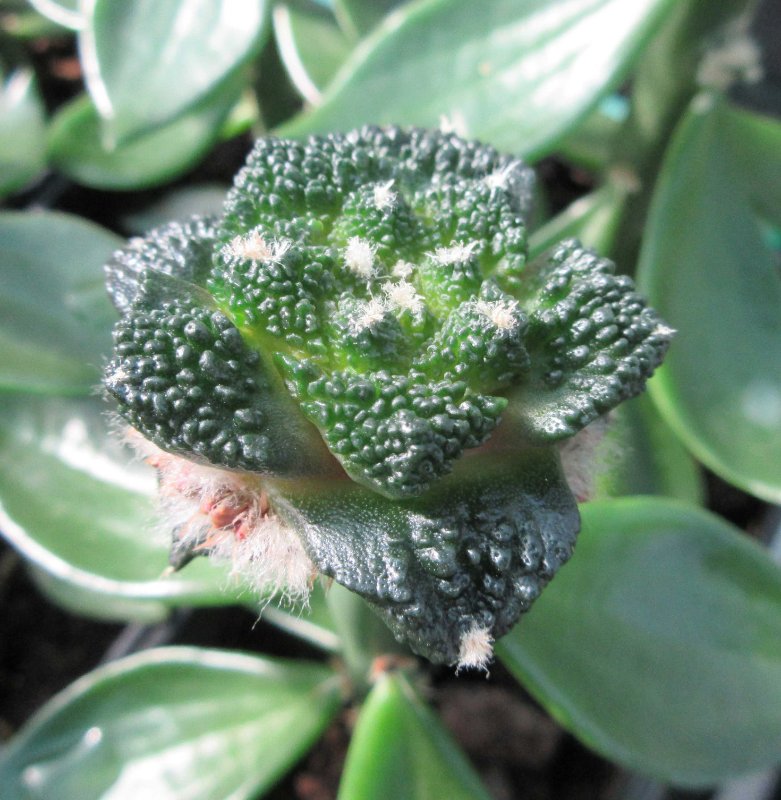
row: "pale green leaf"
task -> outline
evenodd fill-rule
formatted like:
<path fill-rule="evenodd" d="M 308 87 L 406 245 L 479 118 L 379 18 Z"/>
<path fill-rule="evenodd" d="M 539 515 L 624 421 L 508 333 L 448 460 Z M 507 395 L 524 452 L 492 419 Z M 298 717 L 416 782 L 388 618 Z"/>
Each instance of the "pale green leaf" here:
<path fill-rule="evenodd" d="M 98 384 L 103 360 L 111 345 L 110 330 L 114 315 L 103 288 L 102 266 L 114 250 L 122 244 L 120 239 L 102 228 L 76 217 L 50 212 L 23 213 L 7 212 L 0 216 L 0 269 L 3 274 L 3 291 L 0 295 L 0 388 L 51 393 L 90 394 Z"/>
<path fill-rule="evenodd" d="M 514 630 L 497 647 L 500 658 L 561 723 L 592 748 L 624 766 L 676 784 L 701 787 L 775 764 L 781 751 L 781 572 L 765 552 L 734 528 L 711 515 L 677 502 L 648 498 L 628 498 L 583 506 L 583 526 L 575 556 Z"/>
<path fill-rule="evenodd" d="M 241 87 L 238 77 L 234 76 L 226 86 L 173 122 L 112 149 L 106 149 L 101 138 L 99 117 L 88 97 L 82 96 L 64 106 L 54 118 L 49 135 L 48 150 L 51 164 L 80 183 L 100 189 L 129 190 L 145 188 L 163 183 L 180 175 L 197 164 L 218 138 L 223 124 L 237 101 Z"/>
<path fill-rule="evenodd" d="M 42 171 L 45 165 L 45 119 L 43 103 L 39 93 L 36 79 L 31 70 L 23 69 L 12 73 L 4 83 L 0 73 L 0 196 L 7 194 L 22 188 Z"/>
<path fill-rule="evenodd" d="M 373 689 L 361 711 L 348 754 L 338 796 L 339 800 L 430 800 L 437 798 L 452 800 L 489 800 L 489 796 L 473 769 L 441 724 L 403 678 L 385 674 Z"/>
<path fill-rule="evenodd" d="M 316 105 L 322 100 L 322 91 L 332 79 L 352 49 L 351 44 L 339 28 L 332 13 L 313 2 L 279 2 L 273 10 L 273 26 L 278 50 L 291 82 L 306 101 Z"/>
<path fill-rule="evenodd" d="M 781 283 L 777 257 L 766 245 L 758 211 L 772 212 L 772 192 L 763 192 L 756 176 L 762 172 L 771 177 L 781 173 L 781 147 L 772 148 L 763 135 L 769 127 L 737 124 L 728 107 L 702 94 L 684 118 L 669 149 L 655 193 L 642 251 L 638 277 L 643 292 L 678 333 L 652 390 L 660 410 L 681 439 L 701 461 L 724 478 L 757 495 L 775 502 L 781 500 Z M 766 156 L 753 172 L 745 168 L 759 147 Z"/>
<path fill-rule="evenodd" d="M 103 142 L 108 149 L 172 121 L 191 110 L 251 57 L 260 45 L 265 28 L 265 0 L 224 0 L 217 4 L 209 0 L 136 0 L 118 3 L 113 0 L 85 0 L 87 23 L 79 37 L 80 54 L 89 91 L 102 120 Z"/>
<path fill-rule="evenodd" d="M 520 4 L 512 0 L 497 0 L 481 8 L 478 14 L 473 0 L 426 0 L 401 7 L 356 50 L 318 108 L 284 126 L 282 132 L 293 135 L 353 128 L 361 123 L 439 125 L 443 116 L 458 133 L 531 158 L 547 152 L 618 83 L 672 4 L 669 0 L 644 0 L 628 3 L 618 0 L 533 0 Z"/>
<path fill-rule="evenodd" d="M 180 647 L 149 650 L 100 668 L 80 679 L 42 708 L 11 743 L 0 761 L 0 782 L 5 800 L 110 798 L 114 800 L 182 800 L 214 800 L 220 798 L 251 800 L 274 784 L 308 749 L 339 708 L 339 680 L 327 667 L 303 662 L 295 663 L 213 650 Z"/>
<path fill-rule="evenodd" d="M 0 414 L 0 528 L 7 539 L 35 567 L 52 578 L 46 584 L 72 608 L 110 618 L 158 618 L 167 606 L 186 604 L 225 604 L 236 601 L 236 591 L 228 592 L 225 571 L 214 567 L 201 558 L 185 571 L 162 579 L 167 563 L 169 536 L 157 525 L 153 496 L 155 481 L 152 469 L 136 463 L 131 469 L 131 454 L 116 443 L 106 430 L 105 407 L 96 400 L 46 400 L 20 396 L 7 396 Z M 75 588 L 68 596 L 67 585 Z"/>

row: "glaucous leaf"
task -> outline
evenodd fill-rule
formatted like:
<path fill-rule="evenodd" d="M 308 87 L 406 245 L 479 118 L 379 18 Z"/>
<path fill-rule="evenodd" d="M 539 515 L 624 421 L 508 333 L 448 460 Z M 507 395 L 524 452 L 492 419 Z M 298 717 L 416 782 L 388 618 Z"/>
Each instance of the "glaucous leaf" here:
<path fill-rule="evenodd" d="M 82 96 L 64 106 L 54 118 L 49 135 L 48 150 L 51 164 L 76 181 L 95 188 L 113 190 L 129 190 L 145 188 L 164 183 L 185 172 L 196 164 L 216 141 L 222 126 L 238 99 L 240 90 L 238 78 L 234 76 L 225 87 L 171 123 L 135 138 L 110 150 L 104 147 L 101 138 L 99 117 L 89 98 Z"/>
<path fill-rule="evenodd" d="M 156 532 L 153 499 L 154 475 L 151 469 L 128 465 L 131 456 L 107 435 L 104 407 L 96 400 L 48 400 L 6 395 L 0 415 L 0 529 L 12 545 L 35 567 L 52 576 L 52 590 L 64 593 L 63 583 L 75 586 L 70 605 L 82 603 L 85 611 L 98 610 L 98 596 L 104 597 L 103 616 L 121 618 L 134 608 L 133 618 L 161 616 L 165 606 L 187 604 L 226 604 L 236 601 L 236 594 L 225 591 L 225 572 L 200 559 L 184 572 L 164 578 L 170 541 L 166 532 Z"/>
<path fill-rule="evenodd" d="M 79 36 L 80 53 L 88 89 L 102 121 L 103 142 L 107 150 L 127 142 L 131 137 L 144 134 L 189 112 L 253 55 L 259 46 L 265 29 L 265 0 L 225 0 L 217 4 L 209 0 L 140 0 L 118 3 L 113 0 L 84 0 L 87 24 Z"/>
<path fill-rule="evenodd" d="M 613 0 L 534 0 L 520 4 L 512 0 L 496 0 L 476 14 L 473 0 L 429 0 L 404 6 L 354 53 L 318 108 L 282 127 L 290 135 L 346 129 L 368 122 L 437 126 L 443 117 L 462 135 L 487 141 L 497 147 L 532 158 L 551 151 L 557 141 L 578 123 L 619 81 L 672 4 L 669 0 L 641 0 L 631 3 Z"/>
<path fill-rule="evenodd" d="M 642 250 L 638 278 L 642 289 L 671 326 L 678 330 L 673 348 L 652 389 L 659 408 L 676 433 L 699 459 L 727 480 L 756 495 L 775 502 L 781 500 L 781 365 L 781 274 L 778 269 L 778 254 L 770 251 L 763 238 L 760 216 L 773 211 L 773 190 L 766 192 L 756 176 L 764 172 L 770 185 L 781 172 L 781 150 L 767 147 L 766 133 L 781 130 L 781 124 L 765 120 L 753 125 L 737 124 L 728 107 L 706 94 L 696 98 L 671 144 L 657 185 Z M 756 161 L 754 148 L 766 156 Z M 776 222 L 781 222 L 781 211 L 776 207 Z"/>
<path fill-rule="evenodd" d="M 279 53 L 291 81 L 306 102 L 316 105 L 321 101 L 323 88 L 329 83 L 347 57 L 351 49 L 351 43 L 337 25 L 334 15 L 313 0 L 310 2 L 282 2 L 275 6 L 272 15 L 274 32 Z"/>
<path fill-rule="evenodd" d="M 345 31 L 351 37 L 360 38 L 372 31 L 390 12 L 404 4 L 405 0 L 334 0 L 334 8 L 336 15 Z"/>
<path fill-rule="evenodd" d="M 338 677 L 325 666 L 301 662 L 289 662 L 214 650 L 180 647 L 145 651 L 100 668 L 78 680 L 42 708 L 20 732 L 0 758 L 0 780 L 6 800 L 110 798 L 114 800 L 136 800 L 141 797 L 169 800 L 173 798 L 251 800 L 270 787 L 310 746 L 336 712 L 340 702 Z"/>
<path fill-rule="evenodd" d="M 465 757 L 440 723 L 403 677 L 386 673 L 377 683 L 362 708 L 350 746 L 338 796 L 339 800 L 428 800 L 432 798 L 447 798 L 451 800 L 489 800 L 489 795 Z"/>
<path fill-rule="evenodd" d="M 0 215 L 0 268 L 5 279 L 0 302 L 0 388 L 48 393 L 90 394 L 99 382 L 102 361 L 111 344 L 110 329 L 114 316 L 103 287 L 102 264 L 122 242 L 118 237 L 95 225 L 73 216 L 50 212 L 21 213 L 7 212 Z"/>
<path fill-rule="evenodd" d="M 43 105 L 33 71 L 23 68 L 12 73 L 4 82 L 0 73 L 0 197 L 22 188 L 45 167 L 45 118 Z"/>
<path fill-rule="evenodd" d="M 31 6 L 39 13 L 61 26 L 75 30 L 81 29 L 85 23 L 85 18 L 82 8 L 82 0 L 28 0 Z"/>
<path fill-rule="evenodd" d="M 625 766 L 679 785 L 704 786 L 776 763 L 781 747 L 781 572 L 765 552 L 730 525 L 705 512 L 671 501 L 648 498 L 628 498 L 584 505 L 582 531 L 575 556 L 521 622 L 497 647 L 501 659 L 557 720 L 595 750 Z"/>

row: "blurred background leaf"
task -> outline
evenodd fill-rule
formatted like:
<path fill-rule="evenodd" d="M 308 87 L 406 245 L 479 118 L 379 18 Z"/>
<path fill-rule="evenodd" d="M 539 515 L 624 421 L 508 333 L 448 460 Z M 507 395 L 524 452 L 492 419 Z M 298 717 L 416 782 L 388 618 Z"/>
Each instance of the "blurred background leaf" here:
<path fill-rule="evenodd" d="M 83 3 L 79 0 L 28 0 L 29 4 L 40 14 L 61 26 L 77 31 L 85 25 L 85 16 L 82 9 Z"/>
<path fill-rule="evenodd" d="M 29 69 L 18 69 L 5 80 L 0 72 L 0 197 L 22 188 L 39 174 L 45 166 L 45 112 L 35 76 Z"/>
<path fill-rule="evenodd" d="M 321 101 L 323 88 L 329 83 L 352 50 L 351 42 L 339 27 L 333 14 L 313 0 L 290 0 L 276 4 L 273 10 L 273 26 L 278 51 L 292 82 L 304 100 L 316 106 Z"/>
<path fill-rule="evenodd" d="M 269 787 L 307 750 L 339 708 L 339 681 L 327 667 L 303 662 L 287 662 L 214 650 L 180 647 L 145 651 L 89 673 L 47 704 L 28 724 L 0 758 L 0 778 L 5 800 L 28 800 L 33 797 L 69 800 L 109 796 L 115 800 L 137 800 L 141 797 L 169 798 L 250 800 Z"/>
<path fill-rule="evenodd" d="M 110 254 L 123 243 L 121 239 L 96 225 L 78 217 L 52 212 L 24 213 L 7 212 L 0 215 L 0 266 L 5 280 L 0 304 L 0 388 L 50 393 L 90 394 L 99 383 L 103 360 L 111 345 L 110 329 L 116 315 L 108 302 L 103 285 L 102 266 Z"/>
<path fill-rule="evenodd" d="M 113 0 L 84 0 L 87 23 L 80 32 L 79 45 L 87 86 L 102 122 L 101 133 L 105 149 L 110 150 L 175 119 L 192 109 L 237 71 L 259 50 L 266 30 L 266 5 L 264 0 L 223 0 L 219 4 L 208 0 L 140 0 L 118 3 Z"/>
<path fill-rule="evenodd" d="M 561 724 L 594 749 L 624 766 L 678 785 L 707 786 L 732 776 L 775 765 L 781 748 L 781 570 L 763 550 L 721 519 L 683 504 L 656 498 L 629 498 L 585 505 L 576 554 L 497 649 L 500 658 Z"/>
<path fill-rule="evenodd" d="M 334 0 L 333 4 L 335 13 L 346 33 L 355 38 L 361 38 L 373 30 L 392 11 L 404 5 L 404 0 Z"/>
<path fill-rule="evenodd" d="M 78 597 L 103 597 L 102 617 L 121 619 L 129 608 L 136 608 L 141 616 L 159 617 L 168 605 L 197 604 L 227 604 L 236 601 L 239 590 L 228 592 L 225 571 L 212 566 L 206 559 L 199 559 L 184 572 L 161 579 L 167 565 L 170 532 L 155 529 L 154 491 L 155 483 L 153 470 L 138 464 L 130 468 L 131 454 L 108 435 L 104 405 L 96 400 L 36 399 L 8 395 L 0 413 L 0 524 L 7 539 L 38 569 L 75 587 L 76 595 L 70 606 L 78 605 Z"/>
<path fill-rule="evenodd" d="M 667 496 L 698 505 L 705 501 L 705 489 L 701 472 L 696 462 L 659 414 L 648 395 L 642 395 L 623 404 L 611 414 L 611 421 L 597 457 L 596 499 L 639 494 Z"/>
<path fill-rule="evenodd" d="M 727 480 L 767 500 L 781 501 L 781 277 L 778 252 L 772 252 L 763 236 L 760 213 L 775 214 L 775 222 L 781 225 L 781 203 L 776 203 L 781 123 L 768 120 L 747 123 L 748 111 L 736 117 L 711 95 L 698 96 L 681 124 L 670 147 L 657 186 L 643 246 L 638 276 L 642 289 L 666 321 L 679 332 L 652 386 L 654 399 L 676 433 L 702 462 Z M 762 151 L 774 138 L 776 156 L 762 159 Z M 750 161 L 756 165 L 752 171 L 745 168 Z"/>
<path fill-rule="evenodd" d="M 489 795 L 463 754 L 440 723 L 403 677 L 391 674 L 382 675 L 363 706 L 352 738 L 338 795 L 339 800 L 426 800 L 437 798 L 452 800 L 489 800 Z"/>
<path fill-rule="evenodd" d="M 245 80 L 242 75 L 232 75 L 209 96 L 203 99 L 176 120 L 110 149 L 104 147 L 99 116 L 88 96 L 81 96 L 61 108 L 53 120 L 49 134 L 48 151 L 51 164 L 73 179 L 90 187 L 113 190 L 133 190 L 157 185 L 177 177 L 195 165 L 215 143 L 228 116 L 239 101 Z"/>
<path fill-rule="evenodd" d="M 380 26 L 353 56 L 326 93 L 321 106 L 281 127 L 284 133 L 293 135 L 348 129 L 367 122 L 438 126 L 444 115 L 459 134 L 488 141 L 498 147 L 533 159 L 551 151 L 559 140 L 596 106 L 600 99 L 617 86 L 638 53 L 672 5 L 670 0 L 642 0 L 629 4 L 616 0 L 534 0 L 520 5 L 512 0 L 499 0 L 483 6 L 477 15 L 472 0 L 426 0 L 401 7 L 388 25 Z"/>

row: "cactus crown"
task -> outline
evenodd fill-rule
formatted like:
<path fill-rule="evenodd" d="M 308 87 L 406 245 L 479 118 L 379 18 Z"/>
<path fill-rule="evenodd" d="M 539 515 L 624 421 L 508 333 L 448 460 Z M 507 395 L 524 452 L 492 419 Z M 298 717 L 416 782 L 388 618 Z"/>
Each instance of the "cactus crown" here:
<path fill-rule="evenodd" d="M 426 513 L 439 495 L 431 492 L 469 450 L 485 444 L 503 416 L 521 450 L 535 451 L 572 435 L 624 399 L 638 393 L 662 357 L 672 333 L 638 297 L 629 278 L 614 275 L 613 265 L 569 240 L 533 263 L 527 263 L 527 226 L 534 175 L 521 161 L 447 132 L 368 127 L 358 131 L 297 142 L 270 138 L 259 140 L 229 192 L 222 217 L 165 225 L 116 254 L 107 268 L 109 291 L 123 316 L 115 330 L 115 351 L 104 381 L 127 421 L 162 450 L 212 465 L 279 478 L 334 476 L 335 463 L 376 498 L 409 503 L 409 513 Z M 482 576 L 478 593 L 492 610 L 482 615 L 464 612 L 455 623 L 460 636 L 492 637 L 523 609 L 526 595 L 537 595 L 520 579 L 533 573 L 544 582 L 553 573 L 535 556 L 525 572 L 517 555 L 523 533 L 508 533 L 508 543 L 464 545 L 477 529 L 490 539 L 505 528 L 479 517 L 480 498 L 475 494 L 461 510 L 449 509 L 459 520 L 449 539 L 429 525 L 421 568 L 434 580 L 472 582 L 491 558 L 489 585 Z M 359 591 L 372 581 L 351 578 L 308 543 L 318 566 Z M 417 624 L 408 610 L 391 615 L 404 636 Z M 514 609 L 497 628 L 495 605 Z M 523 516 L 522 503 L 515 497 L 509 517 Z M 417 534 L 404 522 L 406 539 Z"/>

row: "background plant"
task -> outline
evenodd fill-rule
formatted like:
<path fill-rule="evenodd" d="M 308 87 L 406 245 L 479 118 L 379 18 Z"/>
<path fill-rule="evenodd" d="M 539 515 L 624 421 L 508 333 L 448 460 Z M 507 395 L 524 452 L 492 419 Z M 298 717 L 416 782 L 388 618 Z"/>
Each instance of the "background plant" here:
<path fill-rule="evenodd" d="M 443 115 L 460 132 L 549 168 L 566 165 L 590 190 L 556 214 L 562 199 L 542 191 L 533 251 L 572 233 L 616 260 L 680 334 L 650 392 L 620 411 L 611 435 L 616 443 L 596 501 L 583 506 L 584 529 L 573 560 L 499 647 L 499 659 L 557 720 L 595 750 L 623 765 L 677 785 L 705 786 L 776 763 L 781 746 L 781 576 L 768 551 L 707 510 L 702 465 L 710 472 L 710 504 L 733 485 L 771 505 L 781 498 L 781 284 L 778 273 L 781 214 L 781 122 L 747 107 L 780 108 L 748 26 L 757 9 L 747 3 L 493 0 L 478 16 L 467 0 L 216 3 L 205 0 L 37 0 L 1 3 L 0 187 L 9 209 L 0 216 L 0 260 L 3 270 L 0 331 L 0 496 L 3 534 L 26 558 L 37 583 L 52 599 L 81 614 L 153 623 L 180 606 L 256 602 L 224 591 L 225 576 L 203 562 L 163 581 L 167 542 L 148 534 L 153 478 L 107 438 L 103 405 L 94 396 L 114 317 L 102 286 L 101 266 L 123 238 L 170 219 L 216 208 L 225 187 L 183 179 L 199 163 L 225 178 L 254 135 L 271 129 L 293 136 L 378 122 L 439 126 Z M 333 658 L 303 663 L 195 648 L 165 648 L 139 653 L 91 672 L 44 708 L 2 753 L 0 784 L 13 797 L 59 797 L 156 795 L 212 798 L 261 796 L 332 721 L 346 699 L 359 709 L 339 797 L 485 797 L 487 792 L 423 699 L 426 669 L 411 662 L 368 685 L 369 666 L 390 644 L 357 599 L 337 589 L 315 597 L 309 617 L 270 604 L 264 618 L 302 635 Z M 766 504 L 753 533 L 770 540 L 774 511 Z M 73 184 L 87 187 L 80 216 L 47 209 L 73 208 Z M 52 63 L 77 79 L 52 84 Z M 112 219 L 113 233 L 91 222 L 89 217 Z"/>

